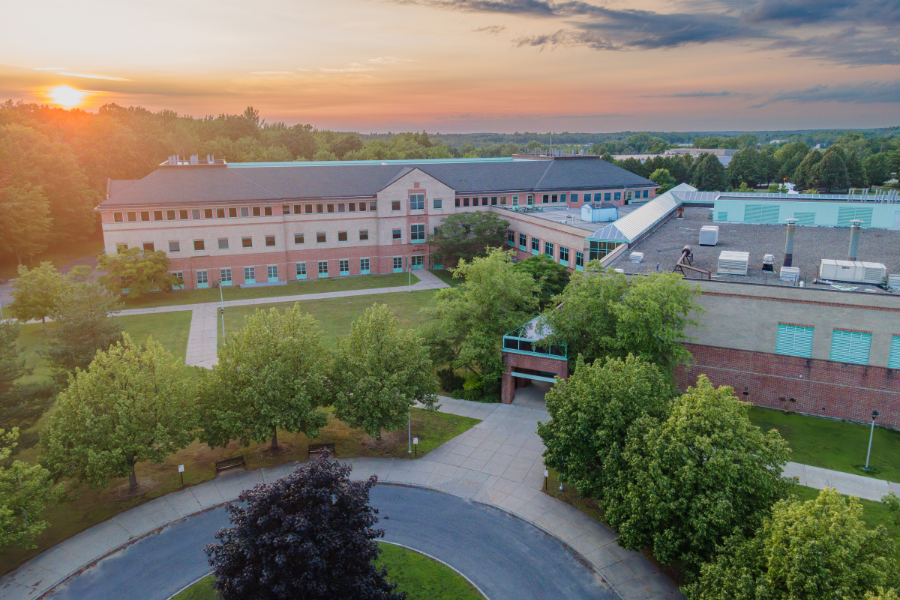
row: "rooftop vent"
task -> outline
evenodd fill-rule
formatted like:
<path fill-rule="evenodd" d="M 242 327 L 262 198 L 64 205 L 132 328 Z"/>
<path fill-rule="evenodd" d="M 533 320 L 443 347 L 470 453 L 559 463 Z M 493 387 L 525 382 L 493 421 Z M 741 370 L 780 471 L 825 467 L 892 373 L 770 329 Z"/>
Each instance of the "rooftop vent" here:
<path fill-rule="evenodd" d="M 821 259 L 819 271 L 819 278 L 828 280 L 878 285 L 882 284 L 887 276 L 887 269 L 885 264 L 854 261 L 845 261 L 826 259 Z"/>
<path fill-rule="evenodd" d="M 780 271 L 780 280 L 784 282 L 799 282 L 800 276 L 800 267 L 782 267 Z"/>
<path fill-rule="evenodd" d="M 699 245 L 704 246 L 715 246 L 718 240 L 719 226 L 704 226 L 700 228 L 699 239 Z"/>
<path fill-rule="evenodd" d="M 643 261 L 644 255 L 642 252 L 632 252 L 630 255 L 630 259 L 632 263 L 640 263 Z"/>
<path fill-rule="evenodd" d="M 741 275 L 746 276 L 748 271 L 749 259 L 749 252 L 724 251 L 719 254 L 717 274 L 734 275 Z"/>

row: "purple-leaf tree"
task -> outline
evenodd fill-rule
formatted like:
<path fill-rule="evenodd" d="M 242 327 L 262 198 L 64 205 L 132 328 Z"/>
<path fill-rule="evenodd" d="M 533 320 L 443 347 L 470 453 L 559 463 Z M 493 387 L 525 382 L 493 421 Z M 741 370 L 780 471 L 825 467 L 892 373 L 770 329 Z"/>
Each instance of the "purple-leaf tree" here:
<path fill-rule="evenodd" d="M 272 484 L 259 484 L 241 494 L 238 503 L 227 506 L 232 526 L 216 533 L 217 543 L 209 544 L 205 550 L 216 579 L 214 586 L 222 600 L 331 600 L 338 599 L 371 600 L 403 600 L 407 594 L 394 591 L 396 585 L 386 581 L 386 569 L 376 567 L 373 561 L 380 553 L 376 540 L 384 535 L 384 530 L 374 528 L 377 511 L 369 504 L 369 494 L 377 479 L 375 475 L 362 482 L 349 481 L 351 467 L 324 457 L 303 466 Z"/>

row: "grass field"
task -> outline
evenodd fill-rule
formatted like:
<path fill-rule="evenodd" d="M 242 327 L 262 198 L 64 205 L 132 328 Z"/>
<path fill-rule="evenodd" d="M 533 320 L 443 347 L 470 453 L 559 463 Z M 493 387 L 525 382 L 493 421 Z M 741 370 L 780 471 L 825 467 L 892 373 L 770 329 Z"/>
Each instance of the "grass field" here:
<path fill-rule="evenodd" d="M 777 410 L 754 407 L 750 411 L 751 421 L 764 430 L 776 429 L 788 443 L 792 450 L 789 460 L 793 462 L 892 481 L 900 483 L 900 432 L 881 428 L 875 428 L 869 473 L 864 468 L 870 433 L 870 426 L 794 414 L 786 414 Z"/>
<path fill-rule="evenodd" d="M 398 318 L 402 328 L 415 328 L 425 323 L 427 319 L 420 311 L 432 298 L 437 290 L 423 290 L 409 293 L 405 292 L 305 301 L 299 302 L 301 310 L 310 314 L 319 322 L 324 331 L 327 343 L 333 343 L 339 338 L 349 333 L 351 323 L 375 303 L 388 305 Z M 225 316 L 226 334 L 229 335 L 243 327 L 245 317 L 252 314 L 258 309 L 267 311 L 273 308 L 280 310 L 293 306 L 293 302 L 261 305 L 254 305 L 226 308 Z M 223 342 L 220 328 L 219 343 Z"/>
<path fill-rule="evenodd" d="M 407 286 L 409 279 L 406 273 L 325 279 L 310 281 L 293 281 L 282 285 L 244 288 L 238 287 L 224 287 L 221 293 L 225 301 L 276 297 L 356 290 Z M 220 289 L 208 288 L 204 289 L 177 291 L 166 294 L 152 293 L 136 300 L 125 300 L 125 308 L 136 308 L 220 302 Z M 412 284 L 418 283 L 419 279 L 413 274 Z"/>
<path fill-rule="evenodd" d="M 386 543 L 379 543 L 382 553 L 375 563 L 387 569 L 389 581 L 397 584 L 397 590 L 408 592 L 407 600 L 484 600 L 483 596 L 464 578 L 447 566 L 415 551 Z M 209 575 L 192 586 L 175 596 L 172 600 L 215 600 L 216 596 L 212 586 L 213 576 Z"/>
<path fill-rule="evenodd" d="M 455 287 L 462 284 L 465 281 L 462 279 L 454 278 L 451 271 L 445 269 L 433 270 L 432 273 L 444 282 L 453 287 Z"/>
<path fill-rule="evenodd" d="M 44 550 L 123 511 L 181 488 L 177 465 L 185 465 L 184 482 L 187 487 L 215 478 L 214 462 L 239 455 L 244 456 L 249 470 L 297 461 L 307 460 L 309 439 L 304 435 L 279 431 L 279 451 L 272 451 L 267 444 L 252 444 L 244 449 L 235 441 L 225 448 L 211 449 L 197 442 L 169 457 L 162 464 L 140 463 L 136 469 L 140 484 L 137 493 L 129 493 L 127 478 L 112 480 L 107 488 L 83 491 L 77 501 L 54 506 L 45 511 L 44 518 L 52 525 L 37 540 L 38 548 L 32 551 L 10 546 L 0 549 L 0 575 Z M 329 422 L 313 443 L 335 443 L 335 455 L 340 458 L 360 456 L 394 458 L 410 458 L 407 447 L 407 431 L 405 427 L 395 432 L 383 432 L 380 440 L 374 440 L 360 430 L 352 429 L 329 414 Z M 479 422 L 475 419 L 412 408 L 412 435 L 419 438 L 418 457 L 467 430 Z M 34 447 L 18 456 L 23 460 L 34 460 L 39 448 Z"/>

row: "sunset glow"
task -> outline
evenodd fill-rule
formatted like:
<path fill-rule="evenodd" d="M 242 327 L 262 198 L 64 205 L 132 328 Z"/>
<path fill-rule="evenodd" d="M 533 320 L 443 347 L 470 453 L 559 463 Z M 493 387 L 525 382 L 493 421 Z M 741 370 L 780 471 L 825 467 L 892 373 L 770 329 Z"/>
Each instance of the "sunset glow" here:
<path fill-rule="evenodd" d="M 76 89 L 68 85 L 61 85 L 48 89 L 47 95 L 51 102 L 64 108 L 76 108 L 81 105 L 88 93 L 84 91 Z"/>

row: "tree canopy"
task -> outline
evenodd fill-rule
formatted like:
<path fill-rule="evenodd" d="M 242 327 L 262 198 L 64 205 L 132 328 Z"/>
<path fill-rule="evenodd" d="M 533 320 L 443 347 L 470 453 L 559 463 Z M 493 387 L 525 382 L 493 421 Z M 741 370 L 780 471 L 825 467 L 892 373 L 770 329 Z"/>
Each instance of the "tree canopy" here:
<path fill-rule="evenodd" d="M 570 278 L 568 269 L 545 254 L 539 254 L 514 264 L 513 270 L 530 274 L 541 286 L 538 300 L 540 308 L 545 308 L 552 304 L 552 299 L 563 291 L 568 283 Z"/>
<path fill-rule="evenodd" d="M 369 503 L 369 494 L 377 479 L 373 476 L 364 481 L 350 481 L 351 466 L 321 458 L 298 468 L 292 473 L 269 484 L 260 484 L 241 493 L 237 503 L 228 504 L 231 526 L 216 533 L 217 542 L 206 546 L 205 551 L 216 578 L 214 588 L 222 600 L 332 600 L 343 598 L 362 600 L 403 600 L 406 594 L 394 591 L 396 585 L 388 582 L 386 569 L 373 563 L 380 553 L 376 540 L 384 535 L 384 530 L 375 529 L 377 511 Z"/>
<path fill-rule="evenodd" d="M 54 502 L 60 496 L 60 489 L 56 487 L 49 471 L 40 465 L 34 465 L 18 460 L 9 460 L 16 446 L 19 433 L 17 427 L 8 432 L 0 429 L 0 547 L 19 545 L 28 548 L 35 548 L 34 539 L 50 525 L 42 518 L 42 513 L 47 504 Z"/>
<path fill-rule="evenodd" d="M 66 278 L 58 272 L 51 262 L 47 261 L 32 269 L 20 264 L 18 270 L 18 277 L 13 285 L 13 301 L 8 305 L 8 309 L 15 318 L 23 322 L 40 319 L 44 323 L 56 308 L 60 295 L 67 283 Z"/>
<path fill-rule="evenodd" d="M 490 248 L 502 247 L 505 241 L 509 222 L 490 212 L 475 211 L 450 214 L 443 219 L 436 233 L 428 235 L 428 243 L 432 248 L 432 258 L 435 264 L 441 264 L 447 267 L 454 267 L 461 261 L 470 261 L 477 257 L 485 256 Z"/>
<path fill-rule="evenodd" d="M 152 251 L 139 248 L 129 248 L 118 251 L 115 255 L 101 254 L 99 258 L 99 268 L 105 272 L 99 279 L 100 283 L 106 286 L 110 293 L 119 295 L 127 290 L 129 298 L 138 298 L 154 290 L 169 292 L 179 283 L 169 271 L 169 259 L 164 251 Z"/>

